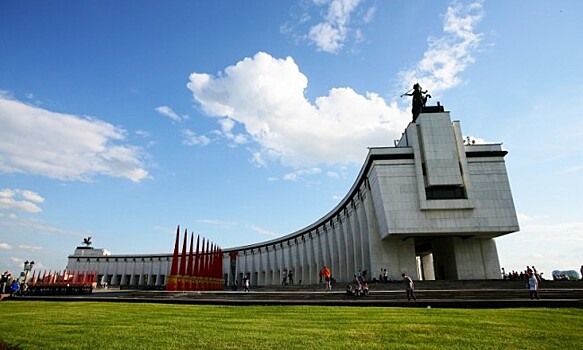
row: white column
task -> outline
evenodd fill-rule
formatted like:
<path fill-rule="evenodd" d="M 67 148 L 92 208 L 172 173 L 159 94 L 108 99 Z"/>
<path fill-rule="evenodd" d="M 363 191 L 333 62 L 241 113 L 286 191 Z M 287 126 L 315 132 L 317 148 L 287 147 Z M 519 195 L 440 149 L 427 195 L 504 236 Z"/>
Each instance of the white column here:
<path fill-rule="evenodd" d="M 310 272 L 310 266 L 308 250 L 308 244 L 307 235 L 303 234 L 301 238 L 301 247 L 302 255 L 300 258 L 300 265 L 302 268 L 302 274 L 301 272 L 302 279 L 302 283 L 309 284 L 311 283 Z"/>
<path fill-rule="evenodd" d="M 335 231 L 335 235 L 337 239 L 338 259 L 341 272 L 342 280 L 346 282 L 350 281 L 346 257 L 347 250 L 346 249 L 346 242 L 342 227 L 342 223 L 340 213 L 336 217 Z"/>
<path fill-rule="evenodd" d="M 356 209 L 356 204 L 353 199 L 351 203 L 352 209 L 352 224 L 354 228 L 354 234 L 355 238 L 354 245 L 354 262 L 357 271 L 364 269 L 362 255 L 362 231 L 360 228 L 360 219 L 358 213 Z"/>
<path fill-rule="evenodd" d="M 318 249 L 319 237 L 316 231 L 312 231 L 311 234 L 312 236 L 310 241 L 312 246 L 312 264 L 313 268 L 312 275 L 310 278 L 316 279 L 318 275 L 318 272 L 323 269 L 322 268 L 320 261 L 320 255 Z"/>
<path fill-rule="evenodd" d="M 354 244 L 352 235 L 352 231 L 350 228 L 350 221 L 347 209 L 344 209 L 343 214 L 341 225 L 345 242 L 345 258 L 347 269 L 347 275 L 351 281 L 353 276 L 356 272 L 354 261 L 354 248 L 353 250 Z"/>

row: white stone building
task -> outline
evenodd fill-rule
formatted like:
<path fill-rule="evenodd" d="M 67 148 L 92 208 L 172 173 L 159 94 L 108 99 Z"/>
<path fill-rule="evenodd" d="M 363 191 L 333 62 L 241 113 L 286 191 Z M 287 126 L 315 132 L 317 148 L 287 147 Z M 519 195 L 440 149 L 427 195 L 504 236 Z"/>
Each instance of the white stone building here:
<path fill-rule="evenodd" d="M 386 268 L 390 279 L 398 279 L 403 271 L 418 279 L 434 280 L 496 279 L 501 277 L 495 237 L 514 232 L 519 229 L 504 160 L 506 153 L 499 144 L 478 144 L 464 143 L 459 122 L 451 122 L 449 113 L 440 106 L 425 108 L 415 122 L 411 122 L 394 147 L 370 148 L 363 166 L 353 186 L 344 198 L 335 208 L 312 225 L 282 237 L 268 241 L 224 250 L 223 268 L 226 282 L 230 284 L 237 278 L 239 282 L 244 274 L 249 274 L 253 285 L 279 285 L 285 272 L 293 270 L 295 283 L 309 284 L 318 283 L 320 270 L 325 266 L 329 267 L 335 280 L 341 282 L 351 281 L 358 270 L 367 270 L 370 278 L 378 276 Z M 93 268 L 111 285 L 163 286 L 170 269 L 172 255 L 108 255 L 78 249 L 69 259 L 68 269 Z"/>

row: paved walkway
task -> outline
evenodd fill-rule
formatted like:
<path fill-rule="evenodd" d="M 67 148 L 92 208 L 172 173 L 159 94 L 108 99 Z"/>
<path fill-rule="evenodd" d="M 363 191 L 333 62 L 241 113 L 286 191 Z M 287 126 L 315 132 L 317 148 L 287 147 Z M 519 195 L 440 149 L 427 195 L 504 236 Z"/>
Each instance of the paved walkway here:
<path fill-rule="evenodd" d="M 547 287 L 540 290 L 540 300 L 530 300 L 528 290 L 522 287 L 522 283 L 505 284 L 495 281 L 491 283 L 483 283 L 494 288 L 477 288 L 480 284 L 458 282 L 423 284 L 415 291 L 418 301 L 407 301 L 405 292 L 396 285 L 385 286 L 381 285 L 372 285 L 370 295 L 361 297 L 347 296 L 344 290 L 325 291 L 317 286 L 295 286 L 291 288 L 280 287 L 255 289 L 248 293 L 241 291 L 205 291 L 173 292 L 161 291 L 101 289 L 95 290 L 93 294 L 50 296 L 26 296 L 18 300 L 84 301 L 186 304 L 224 305 L 304 305 L 349 306 L 403 307 L 440 308 L 505 308 L 528 307 L 570 307 L 583 308 L 583 283 L 567 284 L 551 284 L 547 283 Z"/>

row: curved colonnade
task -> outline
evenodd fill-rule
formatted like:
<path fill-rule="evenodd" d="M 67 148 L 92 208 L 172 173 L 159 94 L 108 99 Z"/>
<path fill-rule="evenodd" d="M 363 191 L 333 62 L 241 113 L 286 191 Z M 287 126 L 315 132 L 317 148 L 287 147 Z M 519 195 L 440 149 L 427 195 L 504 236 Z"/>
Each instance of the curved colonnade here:
<path fill-rule="evenodd" d="M 330 268 L 334 279 L 338 281 L 351 281 L 358 270 L 371 272 L 370 243 L 380 239 L 377 221 L 366 173 L 372 163 L 374 157 L 369 153 L 366 161 L 348 195 L 330 212 L 315 223 L 303 229 L 280 238 L 256 244 L 225 250 L 223 269 L 230 285 L 233 281 L 233 275 L 239 283 L 244 274 L 250 275 L 252 284 L 261 285 L 281 284 L 284 275 L 293 270 L 294 283 L 311 284 L 319 282 L 319 272 L 326 266 Z"/>
<path fill-rule="evenodd" d="M 519 230 L 518 222 L 504 160 L 506 153 L 499 144 L 474 144 L 463 139 L 459 122 L 452 123 L 448 112 L 443 112 L 443 105 L 424 109 L 415 122 L 410 123 L 395 147 L 370 148 L 366 159 L 352 187 L 342 201 L 331 211 L 312 225 L 277 239 L 223 250 L 223 274 L 226 286 L 242 282 L 243 275 L 248 275 L 253 286 L 278 285 L 292 271 L 294 284 L 313 284 L 320 281 L 319 273 L 325 266 L 330 268 L 336 282 L 350 282 L 359 271 L 367 271 L 369 280 L 386 271 L 388 279 L 399 279 L 403 271 L 415 279 L 438 279 L 461 280 L 501 278 L 495 238 Z M 104 249 L 78 247 L 68 259 L 68 270 L 98 271 L 98 280 L 111 285 L 145 287 L 165 286 L 173 258 L 172 254 L 138 255 L 112 255 Z"/>

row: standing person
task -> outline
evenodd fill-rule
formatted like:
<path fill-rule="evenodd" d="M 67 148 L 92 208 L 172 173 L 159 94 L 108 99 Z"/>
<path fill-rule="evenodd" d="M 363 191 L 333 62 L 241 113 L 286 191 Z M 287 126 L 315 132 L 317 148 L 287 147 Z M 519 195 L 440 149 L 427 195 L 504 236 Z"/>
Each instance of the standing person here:
<path fill-rule="evenodd" d="M 533 273 L 531 273 L 528 280 L 529 292 L 531 300 L 537 299 L 538 301 L 539 297 L 538 292 L 539 287 L 539 283 L 537 278 L 536 277 Z"/>
<path fill-rule="evenodd" d="M 319 272 L 319 282 L 321 285 L 323 277 L 323 272 L 321 269 Z"/>
<path fill-rule="evenodd" d="M 244 290 L 245 292 L 249 292 L 250 290 L 250 279 L 248 275 L 245 275 L 243 281 L 244 286 Z"/>
<path fill-rule="evenodd" d="M 326 285 L 326 290 L 329 291 L 327 290 L 331 291 L 332 287 L 331 286 L 331 272 L 329 268 L 325 266 L 322 272 L 323 275 L 325 279 Z"/>
<path fill-rule="evenodd" d="M 11 282 L 10 295 L 12 297 L 17 296 L 20 290 L 20 285 L 17 279 L 13 279 L 12 284 Z"/>
<path fill-rule="evenodd" d="M 7 271 L 5 271 L 2 275 L 0 281 L 0 285 L 1 291 L 0 289 L 0 294 L 5 294 L 6 288 L 7 283 L 8 285 L 8 279 L 10 275 L 11 274 Z"/>
<path fill-rule="evenodd" d="M 412 279 L 404 273 L 402 273 L 402 277 L 404 281 L 406 291 L 408 300 L 412 300 L 410 299 L 416 300 L 416 298 L 414 292 L 414 283 Z"/>
<path fill-rule="evenodd" d="M 290 269 L 288 273 L 288 280 L 290 285 L 293 285 L 294 283 L 293 276 L 294 274 L 293 269 Z"/>

